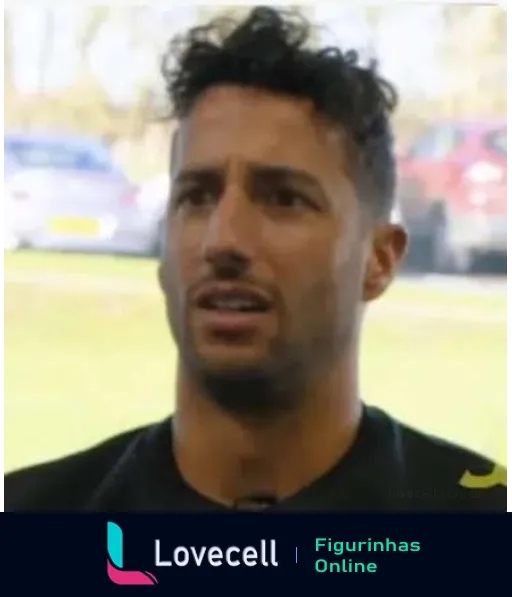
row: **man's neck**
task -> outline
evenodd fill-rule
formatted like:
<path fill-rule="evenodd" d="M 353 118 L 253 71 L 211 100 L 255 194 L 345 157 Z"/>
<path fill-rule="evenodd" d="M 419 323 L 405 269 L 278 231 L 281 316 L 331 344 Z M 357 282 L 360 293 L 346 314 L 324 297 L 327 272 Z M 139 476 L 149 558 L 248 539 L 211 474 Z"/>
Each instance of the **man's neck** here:
<path fill-rule="evenodd" d="M 350 448 L 355 438 L 361 414 L 361 404 L 358 399 L 355 381 L 342 367 L 323 377 L 322 382 L 308 392 L 309 399 L 301 401 L 296 411 L 284 414 L 271 420 L 251 422 L 232 415 L 204 396 L 194 383 L 180 375 L 178 385 L 177 409 L 173 418 L 175 458 L 182 475 L 189 485 L 201 494 L 214 501 L 231 505 L 236 501 L 254 495 L 266 495 L 281 499 L 293 495 L 327 472 Z"/>

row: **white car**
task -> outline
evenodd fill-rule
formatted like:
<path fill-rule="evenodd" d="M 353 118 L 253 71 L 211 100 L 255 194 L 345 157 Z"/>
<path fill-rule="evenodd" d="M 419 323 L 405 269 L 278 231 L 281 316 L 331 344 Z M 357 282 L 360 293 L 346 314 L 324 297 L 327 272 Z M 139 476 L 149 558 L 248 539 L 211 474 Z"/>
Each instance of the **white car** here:
<path fill-rule="evenodd" d="M 4 184 L 4 251 L 15 251 L 21 248 L 24 243 L 23 239 L 24 235 L 24 231 L 30 229 L 31 214 L 26 205 L 14 201 L 6 190 Z"/>
<path fill-rule="evenodd" d="M 145 210 L 140 209 L 137 200 L 138 188 L 115 163 L 109 151 L 100 140 L 74 134 L 29 132 L 5 133 L 4 138 L 4 152 L 14 166 L 4 172 L 4 200 L 6 249 L 22 247 L 51 250 L 77 250 L 82 252 L 133 253 L 155 252 L 155 224 Z"/>
<path fill-rule="evenodd" d="M 20 218 L 17 213 L 17 206 L 12 203 L 4 193 L 4 251 L 16 251 L 22 244 L 22 240 L 19 233 L 20 226 L 18 222 Z"/>
<path fill-rule="evenodd" d="M 167 205 L 170 194 L 170 176 L 166 173 L 162 173 L 149 179 L 141 184 L 135 200 L 142 218 L 144 219 L 146 229 L 148 233 L 147 245 L 149 254 L 156 256 L 161 255 L 164 248 L 165 234 L 165 217 Z"/>

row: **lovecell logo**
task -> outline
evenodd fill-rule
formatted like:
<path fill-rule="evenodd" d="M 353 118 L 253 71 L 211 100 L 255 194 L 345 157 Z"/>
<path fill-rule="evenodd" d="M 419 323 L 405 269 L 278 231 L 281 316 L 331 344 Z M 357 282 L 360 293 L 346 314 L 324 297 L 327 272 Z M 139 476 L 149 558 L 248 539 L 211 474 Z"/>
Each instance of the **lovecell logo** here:
<path fill-rule="evenodd" d="M 124 570 L 123 557 L 123 532 L 119 525 L 112 522 L 107 522 L 107 565 L 108 575 L 111 581 L 119 585 L 152 585 L 157 584 L 157 580 L 154 575 L 148 572 L 133 570 Z"/>

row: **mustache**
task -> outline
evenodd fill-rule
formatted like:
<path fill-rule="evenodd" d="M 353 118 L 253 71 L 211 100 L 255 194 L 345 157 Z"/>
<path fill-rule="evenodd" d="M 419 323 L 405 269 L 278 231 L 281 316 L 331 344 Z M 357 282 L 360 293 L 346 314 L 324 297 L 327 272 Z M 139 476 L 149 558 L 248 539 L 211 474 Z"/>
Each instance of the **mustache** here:
<path fill-rule="evenodd" d="M 277 302 L 279 294 L 274 286 L 251 275 L 241 275 L 236 277 L 219 275 L 214 273 L 209 274 L 201 277 L 192 283 L 187 289 L 185 296 L 186 302 L 190 304 L 195 302 L 197 296 L 210 287 L 222 284 L 227 284 L 246 289 L 265 297 L 272 302 Z"/>
<path fill-rule="evenodd" d="M 269 302 L 277 304 L 282 303 L 280 293 L 274 284 L 255 275 L 251 271 L 250 261 L 238 253 L 225 251 L 217 254 L 207 260 L 199 270 L 197 277 L 189 283 L 180 277 L 176 268 L 167 263 L 162 262 L 158 270 L 160 286 L 164 293 L 169 297 L 173 295 L 185 305 L 192 305 L 200 293 L 215 285 L 232 286 L 254 292 L 266 298 Z M 181 295 L 181 300 L 177 298 Z"/>

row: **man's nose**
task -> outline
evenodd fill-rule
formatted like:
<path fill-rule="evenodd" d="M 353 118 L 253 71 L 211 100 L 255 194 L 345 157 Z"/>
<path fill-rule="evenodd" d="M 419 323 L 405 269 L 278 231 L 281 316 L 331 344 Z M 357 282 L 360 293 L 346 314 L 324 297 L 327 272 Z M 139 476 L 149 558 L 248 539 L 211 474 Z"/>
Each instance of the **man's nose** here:
<path fill-rule="evenodd" d="M 254 209 L 249 199 L 242 189 L 234 186 L 225 189 L 210 217 L 203 242 L 204 257 L 211 265 L 235 265 L 239 268 L 248 266 L 254 257 L 254 235 L 256 223 Z"/>

